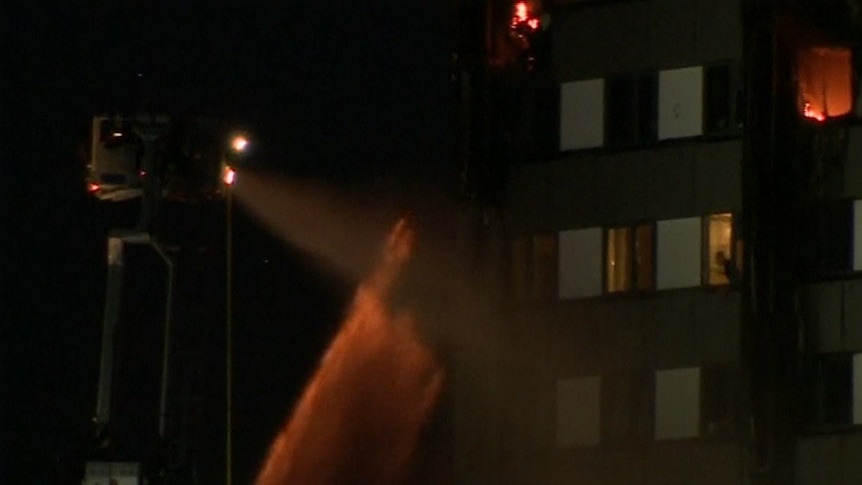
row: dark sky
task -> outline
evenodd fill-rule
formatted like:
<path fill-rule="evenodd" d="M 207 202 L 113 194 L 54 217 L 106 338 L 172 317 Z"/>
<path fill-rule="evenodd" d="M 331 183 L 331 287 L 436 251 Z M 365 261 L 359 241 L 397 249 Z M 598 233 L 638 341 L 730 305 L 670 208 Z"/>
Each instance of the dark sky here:
<path fill-rule="evenodd" d="M 77 153 L 87 141 L 90 117 L 101 112 L 130 112 L 145 102 L 171 113 L 209 115 L 231 120 L 254 136 L 257 162 L 282 172 L 340 183 L 366 183 L 376 179 L 434 185 L 451 181 L 450 12 L 446 1 L 320 1 L 295 0 L 280 2 L 104 2 L 101 6 L 80 2 L 7 1 L 0 8 L 0 116 L 4 127 L 0 142 L 0 224 L 2 251 L 0 258 L 0 383 L 1 483 L 60 483 L 56 462 L 71 460 L 88 428 L 86 420 L 94 405 L 92 392 L 104 292 L 103 226 L 83 190 L 84 165 Z M 302 268 L 315 293 L 309 301 L 343 303 L 344 294 L 313 266 Z M 340 311 L 281 307 L 277 310 L 302 312 L 310 322 L 316 313 L 330 317 Z M 309 366 L 315 357 L 307 354 L 302 365 Z M 288 335 L 303 335 L 302 328 Z"/>

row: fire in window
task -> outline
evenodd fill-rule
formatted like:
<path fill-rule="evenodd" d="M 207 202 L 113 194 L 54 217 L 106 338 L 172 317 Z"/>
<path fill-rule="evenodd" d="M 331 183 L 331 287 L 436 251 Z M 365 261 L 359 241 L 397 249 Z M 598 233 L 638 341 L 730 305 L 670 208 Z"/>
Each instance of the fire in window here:
<path fill-rule="evenodd" d="M 814 47 L 801 50 L 797 60 L 798 92 L 798 110 L 803 117 L 821 122 L 829 118 L 841 116 L 849 113 L 852 107 L 852 80 L 851 53 L 849 49 L 840 47 Z"/>

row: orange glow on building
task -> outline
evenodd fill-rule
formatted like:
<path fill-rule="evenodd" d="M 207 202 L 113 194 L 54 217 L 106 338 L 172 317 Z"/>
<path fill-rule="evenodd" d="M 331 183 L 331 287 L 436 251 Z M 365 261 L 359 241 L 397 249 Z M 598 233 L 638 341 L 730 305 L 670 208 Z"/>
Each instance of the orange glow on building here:
<path fill-rule="evenodd" d="M 91 182 L 87 182 L 87 190 L 92 193 L 96 192 L 100 190 L 100 185 L 96 183 Z"/>
<path fill-rule="evenodd" d="M 800 50 L 797 61 L 798 97 L 798 110 L 803 117 L 821 122 L 827 119 L 844 115 L 851 111 L 853 102 L 851 55 L 850 49 L 841 47 L 816 47 Z"/>

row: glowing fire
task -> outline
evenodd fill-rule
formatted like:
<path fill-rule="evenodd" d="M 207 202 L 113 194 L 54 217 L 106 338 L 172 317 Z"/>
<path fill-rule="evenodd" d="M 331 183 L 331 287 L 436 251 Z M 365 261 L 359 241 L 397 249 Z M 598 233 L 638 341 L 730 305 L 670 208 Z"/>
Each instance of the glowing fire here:
<path fill-rule="evenodd" d="M 848 114 L 852 109 L 853 102 L 852 71 L 852 55 L 851 50 L 845 47 L 811 47 L 799 51 L 797 59 L 798 99 L 798 108 L 801 115 L 806 118 L 822 122 L 829 118 L 839 117 Z"/>
<path fill-rule="evenodd" d="M 299 483 L 400 483 L 406 477 L 422 426 L 433 408 L 443 380 L 443 372 L 430 349 L 423 344 L 418 335 L 414 316 L 409 312 L 393 313 L 386 302 L 413 250 L 413 233 L 405 221 L 401 219 L 391 231 L 377 268 L 357 289 L 350 311 L 285 427 L 273 443 L 256 483 L 260 485 L 283 485 Z"/>
<path fill-rule="evenodd" d="M 536 17 L 532 11 L 531 7 L 527 2 L 521 1 L 514 4 L 513 11 L 510 27 L 513 32 L 518 36 L 522 36 L 524 30 L 531 32 L 538 30 L 540 26 L 539 18 Z"/>
<path fill-rule="evenodd" d="M 812 107 L 810 102 L 805 102 L 803 109 L 803 116 L 807 118 L 813 119 L 821 122 L 827 119 L 823 113 L 816 110 Z"/>

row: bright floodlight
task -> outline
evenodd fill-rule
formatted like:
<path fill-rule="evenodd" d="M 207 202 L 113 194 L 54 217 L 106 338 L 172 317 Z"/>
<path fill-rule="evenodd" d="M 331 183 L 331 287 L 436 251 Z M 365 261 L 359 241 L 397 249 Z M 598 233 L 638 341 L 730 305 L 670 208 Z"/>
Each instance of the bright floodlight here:
<path fill-rule="evenodd" d="M 224 171 L 223 177 L 223 181 L 226 185 L 230 186 L 234 184 L 236 180 L 236 174 L 235 170 L 228 166 Z"/>
<path fill-rule="evenodd" d="M 232 149 L 237 152 L 243 152 L 247 147 L 249 142 L 247 138 L 243 136 L 237 136 L 232 139 L 231 145 Z"/>

